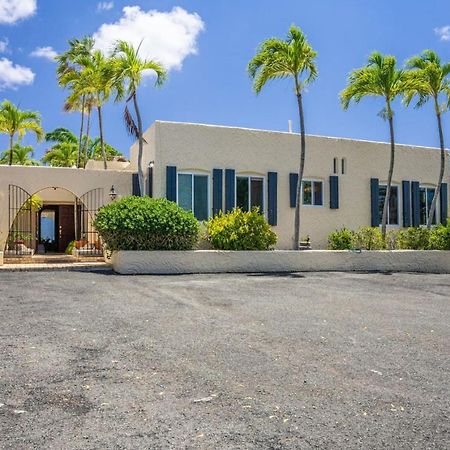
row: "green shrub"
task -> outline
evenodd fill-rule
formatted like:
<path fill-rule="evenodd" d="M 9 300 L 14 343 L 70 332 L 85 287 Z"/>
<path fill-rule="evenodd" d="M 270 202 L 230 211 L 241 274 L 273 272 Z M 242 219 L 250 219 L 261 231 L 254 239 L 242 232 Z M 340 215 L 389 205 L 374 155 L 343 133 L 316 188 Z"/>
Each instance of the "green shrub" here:
<path fill-rule="evenodd" d="M 428 249 L 433 250 L 450 250 L 450 223 L 447 223 L 447 226 L 441 225 L 432 228 L 429 233 Z"/>
<path fill-rule="evenodd" d="M 353 245 L 355 248 L 369 250 L 380 250 L 385 249 L 385 245 L 383 241 L 381 230 L 377 227 L 360 227 L 354 234 Z"/>
<path fill-rule="evenodd" d="M 397 235 L 396 244 L 396 248 L 400 249 L 423 250 L 428 248 L 429 244 L 430 232 L 431 231 L 424 227 L 411 227 L 398 231 Z"/>
<path fill-rule="evenodd" d="M 332 250 L 348 250 L 353 248 L 354 232 L 344 227 L 340 230 L 336 230 L 336 231 L 329 234 L 328 239 L 328 248 Z"/>
<path fill-rule="evenodd" d="M 258 209 L 256 208 L 249 212 L 245 212 L 238 208 L 228 213 L 221 213 L 207 222 L 207 228 L 208 238 L 214 249 L 227 250 L 267 250 L 273 247 L 277 241 L 277 236 L 271 229 L 264 216 L 260 214 Z"/>
<path fill-rule="evenodd" d="M 94 222 L 95 227 L 103 239 L 108 249 L 112 251 L 121 250 L 185 250 L 192 249 L 197 242 L 199 231 L 198 221 L 192 213 L 184 210 L 176 204 L 165 199 L 153 199 L 149 197 L 136 197 L 132 196 L 120 199 L 101 208 L 98 213 Z"/>
<path fill-rule="evenodd" d="M 70 255 L 72 255 L 73 250 L 75 247 L 76 241 L 74 240 L 70 242 L 69 243 L 66 248 L 65 253 L 65 254 Z"/>

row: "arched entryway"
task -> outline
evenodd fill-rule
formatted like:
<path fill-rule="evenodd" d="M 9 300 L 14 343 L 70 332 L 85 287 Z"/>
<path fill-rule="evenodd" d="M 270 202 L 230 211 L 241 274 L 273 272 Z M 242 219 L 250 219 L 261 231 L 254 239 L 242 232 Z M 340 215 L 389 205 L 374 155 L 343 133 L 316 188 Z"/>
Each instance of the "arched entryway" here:
<path fill-rule="evenodd" d="M 103 250 L 101 241 L 93 225 L 94 220 L 98 210 L 103 204 L 104 195 L 102 188 L 92 189 L 79 197 L 69 190 L 63 187 L 44 187 L 33 193 L 29 193 L 18 185 L 9 185 L 9 233 L 5 248 L 5 257 L 31 257 L 37 254 L 73 254 L 78 257 L 89 256 L 101 256 Z"/>

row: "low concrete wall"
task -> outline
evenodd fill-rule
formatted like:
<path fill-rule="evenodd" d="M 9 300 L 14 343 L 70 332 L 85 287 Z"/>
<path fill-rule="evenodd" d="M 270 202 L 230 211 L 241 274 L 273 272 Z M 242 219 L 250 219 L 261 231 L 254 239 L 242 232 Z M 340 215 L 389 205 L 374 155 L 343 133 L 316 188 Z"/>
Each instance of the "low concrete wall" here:
<path fill-rule="evenodd" d="M 305 251 L 231 251 L 198 250 L 194 251 L 124 251 L 114 252 L 112 256 L 112 264 L 114 271 L 120 274 L 162 274 L 219 273 L 284 272 L 321 271 L 383 271 L 408 272 L 450 273 L 450 251 L 365 251 L 361 252 L 316 250 Z"/>

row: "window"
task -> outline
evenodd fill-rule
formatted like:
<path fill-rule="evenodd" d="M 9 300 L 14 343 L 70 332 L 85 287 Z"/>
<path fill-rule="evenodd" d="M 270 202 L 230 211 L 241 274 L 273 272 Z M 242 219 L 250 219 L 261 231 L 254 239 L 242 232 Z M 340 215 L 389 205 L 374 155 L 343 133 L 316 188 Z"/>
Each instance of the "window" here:
<path fill-rule="evenodd" d="M 209 177 L 206 175 L 199 175 L 183 173 L 178 173 L 178 194 L 177 201 L 179 206 L 187 210 L 192 211 L 198 220 L 207 220 L 209 216 L 209 206 L 208 183 Z"/>
<path fill-rule="evenodd" d="M 334 174 L 338 174 L 338 159 L 336 156 L 333 160 L 333 172 Z"/>
<path fill-rule="evenodd" d="M 320 181 L 316 181 L 304 180 L 302 184 L 303 186 L 302 192 L 303 192 L 302 200 L 302 204 L 308 206 L 323 206 L 323 183 Z"/>
<path fill-rule="evenodd" d="M 432 201 L 435 193 L 435 188 L 420 187 L 420 225 L 426 225 L 428 219 Z M 436 224 L 436 209 L 433 217 L 432 224 Z"/>
<path fill-rule="evenodd" d="M 398 186 L 391 185 L 388 213 L 387 222 L 385 222 L 389 225 L 399 225 L 399 205 Z M 385 199 L 387 187 L 386 185 L 379 185 L 379 196 L 378 200 L 379 204 L 379 212 L 380 224 L 382 223 L 382 219 Z"/>
<path fill-rule="evenodd" d="M 236 179 L 236 206 L 240 208 L 244 211 L 249 211 L 255 207 L 259 207 L 260 212 L 263 213 L 264 209 L 264 188 L 263 190 L 264 180 L 260 177 L 256 177 L 238 176 Z"/>
<path fill-rule="evenodd" d="M 347 170 L 346 158 L 342 158 L 341 163 L 341 170 L 342 174 L 345 174 Z"/>

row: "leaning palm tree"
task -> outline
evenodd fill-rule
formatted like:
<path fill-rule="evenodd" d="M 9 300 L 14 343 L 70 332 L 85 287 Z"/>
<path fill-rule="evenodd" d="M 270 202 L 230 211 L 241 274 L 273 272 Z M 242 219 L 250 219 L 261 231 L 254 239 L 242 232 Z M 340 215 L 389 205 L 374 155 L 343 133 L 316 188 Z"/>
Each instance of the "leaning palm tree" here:
<path fill-rule="evenodd" d="M 303 94 L 307 85 L 317 78 L 317 69 L 315 61 L 317 54 L 310 45 L 301 29 L 292 24 L 285 40 L 274 38 L 269 39 L 263 42 L 258 49 L 256 54 L 249 63 L 247 69 L 250 76 L 254 81 L 253 88 L 258 94 L 269 80 L 292 78 L 294 85 L 294 91 L 297 101 L 300 123 L 301 147 L 296 194 L 296 202 L 294 226 L 294 249 L 298 250 L 300 242 L 300 219 L 301 193 L 306 153 L 306 138 L 303 99 Z"/>
<path fill-rule="evenodd" d="M 143 133 L 143 127 L 141 115 L 137 97 L 137 91 L 141 82 L 144 72 L 149 71 L 153 71 L 156 75 L 155 85 L 160 87 L 166 79 L 167 73 L 164 67 L 156 61 L 143 59 L 139 55 L 139 48 L 134 48 L 130 43 L 123 41 L 118 41 L 115 46 L 113 55 L 114 67 L 114 73 L 113 82 L 116 93 L 116 102 L 125 99 L 126 103 L 124 114 L 124 118 L 127 131 L 138 140 L 138 170 L 139 186 L 141 195 L 144 195 L 144 177 L 142 165 L 143 149 L 144 142 Z M 134 120 L 129 110 L 127 105 L 131 100 L 133 103 L 137 124 Z"/>
<path fill-rule="evenodd" d="M 388 121 L 389 125 L 390 141 L 390 161 L 388 177 L 382 217 L 382 235 L 384 240 L 386 236 L 386 228 L 391 189 L 395 158 L 394 113 L 392 107 L 392 102 L 399 96 L 403 95 L 407 88 L 408 84 L 408 76 L 405 71 L 397 68 L 397 62 L 395 56 L 383 55 L 379 52 L 373 52 L 368 59 L 368 64 L 361 68 L 353 70 L 350 74 L 347 87 L 340 93 L 341 103 L 343 108 L 347 110 L 352 100 L 358 104 L 362 98 L 369 96 L 381 97 L 384 101 L 385 105 L 379 114 L 381 118 Z"/>
<path fill-rule="evenodd" d="M 38 141 L 42 139 L 44 132 L 41 125 L 41 118 L 39 113 L 34 111 L 21 111 L 18 107 L 8 100 L 4 100 L 0 105 L 0 133 L 4 133 L 9 135 L 9 165 L 13 165 L 13 155 L 14 139 L 16 134 L 20 140 L 27 132 L 31 132 L 35 134 Z"/>
<path fill-rule="evenodd" d="M 18 142 L 13 146 L 13 150 L 12 165 L 32 166 L 36 166 L 40 163 L 34 159 L 33 160 L 34 152 L 33 147 L 29 146 L 21 146 Z M 0 164 L 4 164 L 10 161 L 10 150 L 5 150 L 0 157 Z"/>
<path fill-rule="evenodd" d="M 439 197 L 445 169 L 445 150 L 444 137 L 442 123 L 442 113 L 448 109 L 448 103 L 443 106 L 440 103 L 440 96 L 447 96 L 447 103 L 450 99 L 450 83 L 449 79 L 450 69 L 450 63 L 442 64 L 440 58 L 437 53 L 431 50 L 426 50 L 419 56 L 415 56 L 409 59 L 406 64 L 408 69 L 410 69 L 410 76 L 411 84 L 405 94 L 404 99 L 406 106 L 410 104 L 414 97 L 418 99 L 415 105 L 416 109 L 421 107 L 431 100 L 433 103 L 437 121 L 440 145 L 440 171 L 437 185 L 430 208 L 426 226 L 430 229 L 436 209 L 436 205 Z"/>

